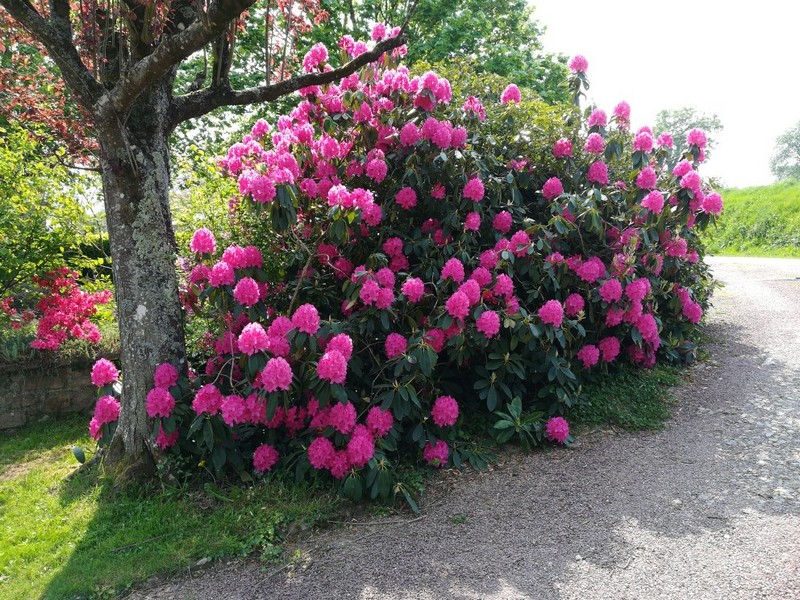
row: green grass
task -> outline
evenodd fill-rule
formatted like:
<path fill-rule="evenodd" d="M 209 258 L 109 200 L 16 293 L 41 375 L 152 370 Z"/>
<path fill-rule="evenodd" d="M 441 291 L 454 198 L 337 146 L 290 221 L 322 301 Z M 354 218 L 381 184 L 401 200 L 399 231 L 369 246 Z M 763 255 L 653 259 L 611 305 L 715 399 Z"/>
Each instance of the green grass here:
<path fill-rule="evenodd" d="M 7 599 L 108 597 L 153 575 L 177 571 L 205 558 L 248 555 L 254 552 L 268 559 L 278 556 L 282 537 L 289 527 L 306 527 L 333 516 L 342 504 L 333 494 L 307 485 L 288 484 L 276 479 L 249 486 L 230 489 L 174 487 L 163 486 L 148 493 L 115 495 L 107 483 L 96 471 L 75 473 L 78 465 L 70 452 L 73 445 L 91 446 L 86 434 L 85 417 L 38 425 L 0 439 L 0 563 L 0 597 Z"/>
<path fill-rule="evenodd" d="M 572 421 L 577 428 L 577 435 L 586 430 L 609 425 L 630 430 L 659 429 L 670 416 L 669 389 L 680 381 L 683 368 L 675 366 L 659 364 L 650 370 L 626 366 L 602 379 L 584 386 L 585 399 L 572 414 Z"/>
<path fill-rule="evenodd" d="M 724 211 L 717 224 L 709 228 L 704 237 L 707 249 L 711 254 L 732 255 L 744 255 L 774 257 L 800 257 L 800 182 L 782 182 L 767 186 L 723 190 L 722 194 L 724 201 Z"/>

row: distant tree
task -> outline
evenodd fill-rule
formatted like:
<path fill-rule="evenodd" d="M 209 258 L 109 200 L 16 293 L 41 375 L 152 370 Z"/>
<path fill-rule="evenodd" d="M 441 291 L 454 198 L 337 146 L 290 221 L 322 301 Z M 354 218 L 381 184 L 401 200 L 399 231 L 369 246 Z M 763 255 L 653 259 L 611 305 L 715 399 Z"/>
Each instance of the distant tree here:
<path fill-rule="evenodd" d="M 797 124 L 779 136 L 776 140 L 775 150 L 770 162 L 770 169 L 774 176 L 779 180 L 800 180 L 800 121 Z"/>
<path fill-rule="evenodd" d="M 708 115 L 692 107 L 683 107 L 678 109 L 662 110 L 656 115 L 655 130 L 656 135 L 663 133 L 671 134 L 675 143 L 674 156 L 680 156 L 687 150 L 686 135 L 691 129 L 698 128 L 704 130 L 708 139 L 708 145 L 705 152 L 706 158 L 716 145 L 716 135 L 723 130 L 723 124 L 719 117 L 715 114 Z"/>

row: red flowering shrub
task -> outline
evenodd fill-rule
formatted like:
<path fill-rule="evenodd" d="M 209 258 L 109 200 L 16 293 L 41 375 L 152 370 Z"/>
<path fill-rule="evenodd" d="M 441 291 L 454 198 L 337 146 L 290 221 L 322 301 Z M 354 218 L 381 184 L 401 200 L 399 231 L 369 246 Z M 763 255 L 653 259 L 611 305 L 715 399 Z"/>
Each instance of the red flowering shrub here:
<path fill-rule="evenodd" d="M 386 497 L 395 493 L 391 468 L 397 453 L 412 453 L 434 465 L 480 460 L 460 443 L 455 429 L 465 416 L 483 410 L 494 411 L 518 397 L 551 420 L 537 424 L 536 439 L 567 440 L 569 427 L 560 415 L 580 400 L 580 382 L 624 357 L 651 366 L 658 355 L 677 360 L 692 355 L 691 335 L 707 301 L 709 284 L 696 235 L 718 213 L 716 198 L 704 209 L 705 188 L 695 171 L 703 149 L 692 144 L 684 162 L 670 171 L 664 150 L 647 142 L 648 130 L 631 133 L 623 110 L 609 119 L 603 111 L 593 110 L 584 129 L 577 108 L 541 127 L 544 106 L 524 99 L 515 87 L 485 106 L 476 97 L 454 104 L 448 81 L 430 72 L 416 78 L 387 59 L 328 87 L 303 89 L 304 100 L 272 128 L 262 121 L 219 162 L 226 175 L 237 179 L 241 197 L 238 210 L 255 212 L 280 242 L 285 278 L 268 281 L 258 248 L 233 246 L 218 252 L 211 232 L 203 231 L 193 240 L 196 262 L 184 295 L 193 312 L 218 324 L 205 343 L 206 363 L 190 385 L 183 380 L 168 388 L 155 386 L 149 406 L 160 439 L 178 432 L 177 447 L 222 469 L 251 470 L 294 469 L 299 476 L 312 470 L 340 481 L 349 497 Z M 581 70 L 570 79 L 577 97 L 587 78 Z M 317 49 L 312 62 L 327 61 L 327 54 Z M 657 191 L 667 201 L 664 208 L 651 195 Z"/>

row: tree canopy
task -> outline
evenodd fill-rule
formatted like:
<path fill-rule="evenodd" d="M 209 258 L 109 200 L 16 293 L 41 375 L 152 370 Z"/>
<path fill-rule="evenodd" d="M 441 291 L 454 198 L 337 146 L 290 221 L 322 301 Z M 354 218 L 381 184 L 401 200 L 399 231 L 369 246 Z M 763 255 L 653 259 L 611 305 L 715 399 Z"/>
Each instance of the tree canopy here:
<path fill-rule="evenodd" d="M 800 180 L 800 122 L 799 122 L 777 138 L 774 153 L 770 161 L 770 169 L 774 176 L 779 180 Z"/>
<path fill-rule="evenodd" d="M 673 136 L 675 145 L 673 153 L 676 156 L 682 156 L 687 149 L 686 140 L 686 135 L 690 130 L 695 128 L 704 130 L 708 139 L 708 144 L 705 150 L 706 157 L 716 144 L 715 136 L 723 130 L 722 120 L 715 114 L 709 115 L 693 107 L 688 106 L 675 109 L 664 109 L 657 114 L 654 128 L 656 134 L 668 133 Z"/>

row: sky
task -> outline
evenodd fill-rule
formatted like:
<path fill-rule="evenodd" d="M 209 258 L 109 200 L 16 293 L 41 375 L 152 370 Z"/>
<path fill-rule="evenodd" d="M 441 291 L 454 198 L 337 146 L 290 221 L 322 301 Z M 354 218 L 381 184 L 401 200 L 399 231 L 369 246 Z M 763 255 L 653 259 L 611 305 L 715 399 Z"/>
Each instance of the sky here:
<path fill-rule="evenodd" d="M 589 60 L 590 99 L 609 113 L 621 99 L 631 103 L 633 128 L 653 124 L 658 111 L 688 106 L 719 116 L 725 129 L 717 136 L 717 146 L 701 173 L 719 178 L 725 186 L 740 187 L 768 184 L 774 180 L 768 168 L 776 137 L 800 121 L 800 39 L 797 28 L 800 23 L 800 3 L 790 0 L 761 0 L 757 2 L 706 0 L 673 0 L 663 3 L 628 0 L 532 0 L 535 18 L 548 28 L 542 39 L 545 51 L 584 55 Z"/>

